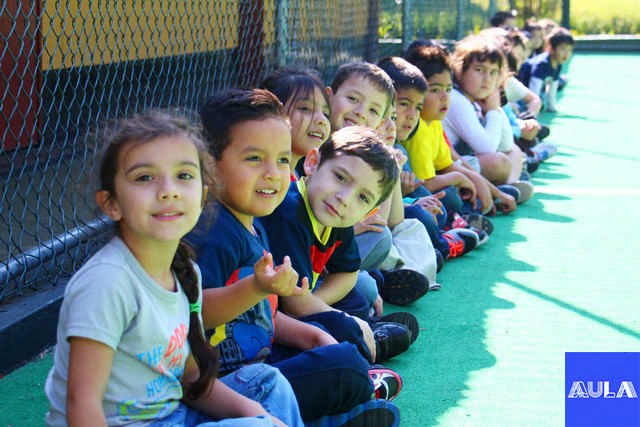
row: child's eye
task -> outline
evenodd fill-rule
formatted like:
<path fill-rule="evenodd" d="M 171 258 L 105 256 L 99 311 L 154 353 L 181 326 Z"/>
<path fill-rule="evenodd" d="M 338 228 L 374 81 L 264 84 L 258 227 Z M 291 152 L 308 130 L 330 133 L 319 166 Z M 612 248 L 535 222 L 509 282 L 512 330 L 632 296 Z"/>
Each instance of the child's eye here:
<path fill-rule="evenodd" d="M 423 105 L 420 105 L 416 106 L 417 111 L 420 112 L 423 110 Z"/>
<path fill-rule="evenodd" d="M 380 115 L 377 109 L 373 108 L 372 109 L 371 107 L 370 112 L 373 114 L 377 116 L 379 116 Z"/>
<path fill-rule="evenodd" d="M 361 193 L 359 197 L 361 201 L 362 201 L 366 204 L 369 204 L 369 198 L 366 194 L 362 193 Z"/>
<path fill-rule="evenodd" d="M 181 180 L 189 180 L 194 179 L 194 175 L 192 173 L 188 172 L 182 172 L 178 174 L 178 178 Z"/>
<path fill-rule="evenodd" d="M 298 110 L 306 113 L 307 112 L 311 111 L 311 109 L 309 107 L 305 106 L 301 106 L 297 108 L 299 109 Z"/>
<path fill-rule="evenodd" d="M 350 95 L 351 96 L 347 96 L 347 99 L 355 103 L 358 102 L 358 98 L 354 96 Z"/>
<path fill-rule="evenodd" d="M 452 89 L 452 87 L 447 87 L 446 91 L 447 93 L 451 93 Z"/>
<path fill-rule="evenodd" d="M 279 163 L 288 165 L 290 162 L 290 158 L 288 157 L 281 157 L 278 161 Z"/>
<path fill-rule="evenodd" d="M 152 175 L 148 174 L 140 174 L 142 175 L 138 175 L 135 179 L 136 182 L 149 182 L 153 180 L 153 179 Z"/>
<path fill-rule="evenodd" d="M 245 161 L 249 161 L 253 162 L 261 160 L 259 159 L 261 158 L 257 155 L 251 155 L 246 157 L 245 156 Z"/>
<path fill-rule="evenodd" d="M 334 175 L 337 181 L 342 182 L 345 180 L 344 176 L 341 174 L 337 172 L 335 172 Z"/>
<path fill-rule="evenodd" d="M 390 117 L 393 122 L 396 122 L 397 120 L 397 115 L 393 115 Z"/>
<path fill-rule="evenodd" d="M 329 110 L 323 110 L 323 112 L 324 116 L 328 119 L 330 119 L 330 114 Z"/>

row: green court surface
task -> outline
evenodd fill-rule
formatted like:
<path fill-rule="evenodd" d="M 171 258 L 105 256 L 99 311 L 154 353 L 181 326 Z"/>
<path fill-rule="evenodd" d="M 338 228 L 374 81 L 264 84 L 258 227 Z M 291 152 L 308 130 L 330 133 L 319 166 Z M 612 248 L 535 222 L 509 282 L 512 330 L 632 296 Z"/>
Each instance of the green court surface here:
<path fill-rule="evenodd" d="M 640 351 L 640 281 L 636 261 L 640 266 L 640 227 L 636 218 L 640 209 L 640 147 L 635 138 L 635 122 L 640 115 L 636 71 L 640 63 L 640 55 L 577 54 L 570 64 L 568 85 L 561 94 L 560 113 L 543 115 L 541 121 L 552 125 L 549 140 L 559 145 L 559 152 L 532 176 L 537 194 L 513 214 L 494 218 L 495 230 L 487 244 L 463 257 L 449 262 L 438 277 L 443 289 L 429 294 L 409 308 L 420 320 L 421 334 L 410 350 L 386 364 L 404 376 L 404 389 L 395 401 L 402 413 L 401 426 L 564 426 L 564 356 L 566 351 Z M 0 379 L 0 426 L 41 426 L 47 403 L 42 387 L 51 362 L 50 353 Z"/>

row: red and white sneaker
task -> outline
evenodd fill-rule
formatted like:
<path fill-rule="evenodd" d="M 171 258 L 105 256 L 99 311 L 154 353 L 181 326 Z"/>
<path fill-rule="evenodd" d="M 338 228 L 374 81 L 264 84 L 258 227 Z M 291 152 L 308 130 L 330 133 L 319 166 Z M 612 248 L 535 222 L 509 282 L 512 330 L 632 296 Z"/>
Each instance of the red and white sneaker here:
<path fill-rule="evenodd" d="M 381 365 L 373 365 L 368 369 L 369 376 L 373 382 L 375 397 L 377 399 L 382 399 L 390 401 L 396 397 L 402 389 L 403 383 L 402 379 L 399 374 L 392 370 Z"/>

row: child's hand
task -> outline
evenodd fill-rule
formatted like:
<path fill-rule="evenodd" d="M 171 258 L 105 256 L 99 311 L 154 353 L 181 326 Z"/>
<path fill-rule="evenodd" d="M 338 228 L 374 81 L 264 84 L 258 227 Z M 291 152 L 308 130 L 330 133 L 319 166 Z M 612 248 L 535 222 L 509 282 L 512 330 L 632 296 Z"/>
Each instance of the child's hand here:
<path fill-rule="evenodd" d="M 462 200 L 469 201 L 472 205 L 474 209 L 477 209 L 477 191 L 474 183 L 465 176 L 461 174 L 461 179 L 458 184 L 459 192 Z"/>
<path fill-rule="evenodd" d="M 279 419 L 272 415 L 270 415 L 272 423 L 276 426 L 279 427 L 288 427 L 286 424 Z"/>
<path fill-rule="evenodd" d="M 373 305 L 374 311 L 375 316 L 382 316 L 383 312 L 383 301 L 382 296 L 378 295 Z"/>
<path fill-rule="evenodd" d="M 486 98 L 482 100 L 476 101 L 481 106 L 483 114 L 491 110 L 497 110 L 500 106 L 500 92 L 497 90 L 492 93 Z"/>
<path fill-rule="evenodd" d="M 286 255 L 281 265 L 274 267 L 272 253 L 265 253 L 254 265 L 254 270 L 255 282 L 260 290 L 267 293 L 286 297 L 291 296 L 298 296 L 306 294 L 309 290 L 309 282 L 307 277 L 303 277 L 300 288 L 297 285 L 299 276 L 297 272 L 292 268 L 290 258 Z"/>
<path fill-rule="evenodd" d="M 357 323 L 361 330 L 363 334 L 363 339 L 369 350 L 372 358 L 371 363 L 375 362 L 376 358 L 376 344 L 372 329 L 368 323 L 360 318 L 356 316 L 350 315 L 351 318 Z"/>
<path fill-rule="evenodd" d="M 496 201 L 495 205 L 497 210 L 503 213 L 509 213 L 515 210 L 517 206 L 515 199 L 510 195 L 503 192 L 499 192 L 499 197 Z"/>
<path fill-rule="evenodd" d="M 402 195 L 405 196 L 413 192 L 417 187 L 421 185 L 421 181 L 416 181 L 416 176 L 411 172 L 406 171 L 402 171 L 400 177 L 401 183 L 401 187 Z"/>
<path fill-rule="evenodd" d="M 395 149 L 394 152 L 395 158 L 399 168 L 401 169 L 408 159 L 404 152 L 398 149 Z"/>
<path fill-rule="evenodd" d="M 364 219 L 354 225 L 354 234 L 357 235 L 370 231 L 379 233 L 382 232 L 387 223 L 386 219 L 378 212 L 368 216 Z"/>
<path fill-rule="evenodd" d="M 442 206 L 442 202 L 439 200 L 444 197 L 446 192 L 441 191 L 437 193 L 429 196 L 425 196 L 415 201 L 414 204 L 421 206 L 424 209 L 432 214 L 434 218 L 438 215 L 443 213 Z"/>
<path fill-rule="evenodd" d="M 325 331 L 317 327 L 316 335 L 314 337 L 314 343 L 312 348 L 320 347 L 329 345 L 338 344 L 338 342 L 332 335 Z"/>

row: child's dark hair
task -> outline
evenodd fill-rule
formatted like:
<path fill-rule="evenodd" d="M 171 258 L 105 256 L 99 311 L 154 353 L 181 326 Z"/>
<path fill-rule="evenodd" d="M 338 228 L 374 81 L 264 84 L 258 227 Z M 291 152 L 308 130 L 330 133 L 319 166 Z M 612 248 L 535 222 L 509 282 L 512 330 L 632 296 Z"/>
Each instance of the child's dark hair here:
<path fill-rule="evenodd" d="M 320 90 L 328 105 L 329 101 L 328 95 L 325 90 L 325 86 L 316 71 L 312 69 L 294 66 L 289 66 L 278 69 L 271 74 L 261 83 L 260 87 L 270 91 L 284 104 L 286 109 L 290 108 L 289 102 L 295 99 L 312 96 L 316 88 Z"/>
<path fill-rule="evenodd" d="M 405 59 L 417 67 L 423 74 L 427 80 L 435 74 L 439 74 L 446 71 L 450 73 L 452 71 L 449 57 L 450 57 L 448 50 L 442 46 L 436 44 L 429 46 L 424 46 L 416 48 L 412 50 L 408 50 L 407 55 Z"/>
<path fill-rule="evenodd" d="M 550 47 L 554 50 L 561 44 L 565 44 L 574 45 L 575 42 L 570 32 L 566 28 L 562 27 L 557 27 L 551 32 L 547 38 L 547 42 Z"/>
<path fill-rule="evenodd" d="M 533 33 L 535 31 L 542 31 L 543 29 L 541 25 L 537 23 L 538 22 L 534 19 L 531 19 L 527 20 L 522 30 L 529 33 Z"/>
<path fill-rule="evenodd" d="M 395 90 L 391 79 L 381 68 L 374 64 L 366 62 L 353 62 L 341 65 L 338 69 L 331 84 L 331 88 L 334 93 L 350 78 L 356 76 L 361 77 L 369 81 L 379 90 L 387 95 L 387 104 L 382 115 L 383 117 L 395 97 Z"/>
<path fill-rule="evenodd" d="M 381 59 L 377 65 L 386 72 L 393 82 L 394 87 L 396 91 L 403 89 L 414 89 L 420 92 L 426 92 L 427 88 L 427 82 L 421 71 L 414 65 L 400 57 L 389 56 Z"/>
<path fill-rule="evenodd" d="M 273 93 L 265 89 L 230 89 L 213 96 L 206 100 L 200 111 L 200 115 L 203 127 L 204 135 L 209 145 L 210 153 L 216 160 L 220 160 L 222 154 L 231 141 L 231 130 L 235 125 L 249 121 L 257 121 L 272 118 L 281 118 L 286 121 L 287 117 L 283 105 Z"/>
<path fill-rule="evenodd" d="M 381 196 L 377 204 L 381 203 L 389 197 L 398 178 L 399 174 L 399 170 L 393 149 L 382 142 L 378 134 L 372 129 L 360 126 L 348 126 L 332 133 L 330 138 L 319 147 L 320 159 L 318 168 L 326 161 L 337 157 L 346 155 L 359 157 L 365 162 L 375 171 L 382 173 L 382 177 L 379 182 L 382 188 Z"/>
<path fill-rule="evenodd" d="M 471 65 L 474 61 L 481 62 L 487 61 L 491 63 L 498 64 L 499 68 L 502 69 L 504 60 L 500 45 L 494 37 L 489 37 L 482 35 L 469 35 L 457 43 L 453 54 L 451 58 L 451 62 L 455 79 L 459 81 L 463 73 L 468 70 Z"/>
<path fill-rule="evenodd" d="M 109 197 L 115 197 L 115 176 L 118 170 L 119 155 L 124 147 L 133 144 L 144 144 L 163 137 L 183 136 L 192 141 L 198 152 L 200 168 L 203 179 L 203 185 L 213 185 L 212 174 L 208 172 L 209 156 L 199 128 L 183 114 L 154 110 L 119 121 L 107 135 L 108 143 L 100 165 L 100 189 L 108 191 Z M 211 347 L 205 338 L 199 313 L 190 312 L 188 339 L 192 354 L 199 368 L 200 373 L 199 378 L 186 389 L 187 396 L 194 399 L 200 396 L 209 388 L 217 374 L 219 363 L 219 355 L 217 349 Z M 172 261 L 171 269 L 178 279 L 190 303 L 197 303 L 200 297 L 197 274 L 194 267 L 192 254 L 186 245 L 181 242 Z"/>
<path fill-rule="evenodd" d="M 490 20 L 490 25 L 493 27 L 498 27 L 502 26 L 507 19 L 516 18 L 516 14 L 512 11 L 497 11 Z"/>

